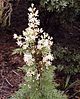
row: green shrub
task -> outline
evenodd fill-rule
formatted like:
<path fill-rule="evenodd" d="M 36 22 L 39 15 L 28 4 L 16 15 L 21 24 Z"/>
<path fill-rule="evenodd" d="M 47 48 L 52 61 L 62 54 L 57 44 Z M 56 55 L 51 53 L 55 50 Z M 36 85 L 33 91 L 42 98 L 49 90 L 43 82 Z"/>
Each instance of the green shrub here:
<path fill-rule="evenodd" d="M 79 0 L 40 0 L 42 6 L 43 4 L 44 8 L 46 5 L 47 9 L 47 10 L 52 11 L 57 10 L 55 11 L 60 11 L 64 10 L 67 6 L 72 7 L 78 10 L 80 10 L 80 4 Z"/>
<path fill-rule="evenodd" d="M 65 75 L 64 74 L 65 78 L 65 84 L 63 84 L 64 89 L 66 86 L 67 88 L 69 84 L 74 83 L 71 81 L 71 77 L 77 75 L 75 74 L 79 74 L 80 72 L 80 55 L 79 51 L 74 50 L 72 51 L 65 47 L 60 46 L 59 44 L 55 44 L 55 46 L 53 46 L 53 50 L 54 60 L 53 64 L 56 66 L 56 71 L 59 72 L 63 72 Z M 74 81 L 75 83 L 75 80 Z"/>
<path fill-rule="evenodd" d="M 80 73 L 80 53 L 79 52 L 74 50 L 72 51 L 65 47 L 63 47 L 58 44 L 56 45 L 55 43 L 55 46 L 53 48 L 54 62 L 55 61 L 54 65 L 57 67 L 58 71 L 63 71 L 65 74 L 70 75 L 74 75 L 78 73 Z"/>

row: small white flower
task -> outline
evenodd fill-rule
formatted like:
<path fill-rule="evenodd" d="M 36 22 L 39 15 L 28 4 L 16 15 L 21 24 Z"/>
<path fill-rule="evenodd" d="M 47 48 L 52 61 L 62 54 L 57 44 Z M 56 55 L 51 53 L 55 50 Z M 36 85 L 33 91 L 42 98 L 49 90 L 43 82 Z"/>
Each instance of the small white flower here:
<path fill-rule="evenodd" d="M 50 46 L 53 45 L 53 42 L 51 41 L 49 42 Z"/>
<path fill-rule="evenodd" d="M 23 44 L 21 40 L 19 40 L 16 42 L 17 44 L 18 45 L 21 47 Z"/>
<path fill-rule="evenodd" d="M 27 38 L 29 38 L 29 36 L 34 34 L 34 30 L 33 29 L 32 30 L 30 26 L 29 28 L 25 29 L 27 33 L 26 39 Z M 30 24 L 29 23 L 29 25 L 30 25 Z"/>
<path fill-rule="evenodd" d="M 50 53 L 47 57 L 48 59 L 52 61 L 53 59 L 53 57 Z"/>
<path fill-rule="evenodd" d="M 24 85 L 26 85 L 25 82 Z"/>
<path fill-rule="evenodd" d="M 27 34 L 24 30 L 23 32 L 23 36 L 26 36 Z"/>
<path fill-rule="evenodd" d="M 40 74 L 37 74 L 36 80 L 39 80 L 40 76 Z"/>
<path fill-rule="evenodd" d="M 50 37 L 50 40 L 53 40 L 53 37 Z"/>
<path fill-rule="evenodd" d="M 35 89 L 38 90 L 38 88 Z"/>
<path fill-rule="evenodd" d="M 49 67 L 52 63 L 49 61 L 48 61 L 44 64 L 46 65 L 46 69 L 49 69 Z"/>
<path fill-rule="evenodd" d="M 32 18 L 33 18 L 33 14 L 31 12 L 29 15 L 28 13 L 28 17 L 29 23 Z"/>
<path fill-rule="evenodd" d="M 41 37 L 42 40 L 44 38 L 42 34 Z M 40 31 L 40 33 L 41 33 L 41 32 Z"/>
<path fill-rule="evenodd" d="M 34 6 L 33 10 L 35 13 L 36 8 Z"/>
<path fill-rule="evenodd" d="M 27 71 L 27 75 L 26 73 L 27 77 L 32 77 L 32 75 L 30 71 Z"/>
<path fill-rule="evenodd" d="M 44 31 L 43 35 L 45 39 L 46 38 L 49 36 L 47 32 L 46 34 Z"/>
<path fill-rule="evenodd" d="M 30 6 L 28 9 L 29 12 L 32 12 L 32 8 Z"/>
<path fill-rule="evenodd" d="M 47 62 L 48 60 L 52 61 L 53 60 L 53 56 L 50 54 L 44 57 L 43 58 L 43 62 Z"/>
<path fill-rule="evenodd" d="M 36 16 L 38 16 L 38 10 L 36 10 L 35 15 Z"/>
<path fill-rule="evenodd" d="M 15 39 L 18 37 L 17 34 L 14 34 L 13 37 Z"/>
<path fill-rule="evenodd" d="M 34 83 L 34 80 L 33 81 Z"/>
<path fill-rule="evenodd" d="M 33 2 L 31 5 L 32 9 L 34 6 Z"/>
<path fill-rule="evenodd" d="M 49 42 L 48 39 L 45 39 L 44 44 L 44 46 L 48 46 Z"/>
<path fill-rule="evenodd" d="M 33 59 L 31 54 L 27 53 L 28 54 L 24 54 L 24 63 L 25 61 L 27 65 L 30 66 L 35 63 L 33 62 L 36 60 Z"/>
<path fill-rule="evenodd" d="M 31 89 L 31 87 L 28 83 L 28 88 Z"/>
<path fill-rule="evenodd" d="M 39 20 L 35 20 L 35 24 L 36 26 L 40 25 L 40 21 Z"/>
<path fill-rule="evenodd" d="M 28 77 L 32 77 L 32 75 L 35 75 L 35 72 L 29 69 L 28 68 L 27 75 Z"/>
<path fill-rule="evenodd" d="M 27 35 L 25 38 L 25 41 L 28 41 L 30 39 Z"/>
<path fill-rule="evenodd" d="M 41 27 L 40 32 L 41 33 L 43 33 L 43 29 Z"/>
<path fill-rule="evenodd" d="M 50 36 L 48 36 L 48 40 L 50 40 Z"/>
<path fill-rule="evenodd" d="M 43 57 L 43 62 L 46 62 L 47 61 L 46 57 Z"/>
<path fill-rule="evenodd" d="M 24 45 L 23 44 L 22 48 L 25 49 L 28 47 L 28 44 Z"/>
<path fill-rule="evenodd" d="M 36 26 L 32 23 L 28 23 L 28 25 L 30 28 L 34 28 Z"/>
<path fill-rule="evenodd" d="M 36 53 L 35 52 L 34 48 L 32 51 L 32 54 Z"/>
<path fill-rule="evenodd" d="M 43 39 L 42 39 L 38 41 L 38 44 L 42 44 L 43 43 Z"/>
<path fill-rule="evenodd" d="M 38 33 L 39 33 L 39 28 L 34 29 L 35 32 Z"/>
<path fill-rule="evenodd" d="M 40 69 L 43 70 L 43 68 Z"/>
<path fill-rule="evenodd" d="M 42 49 L 43 46 L 40 44 L 38 44 L 37 47 L 37 49 Z"/>
<path fill-rule="evenodd" d="M 32 59 L 32 55 L 30 54 L 24 54 L 24 62 L 28 62 Z"/>
<path fill-rule="evenodd" d="M 20 34 L 18 37 L 19 41 L 20 40 L 23 38 Z"/>
<path fill-rule="evenodd" d="M 46 69 L 48 70 L 49 69 L 49 65 L 52 65 L 50 63 L 48 64 L 46 64 Z"/>
<path fill-rule="evenodd" d="M 32 38 L 30 39 L 35 40 L 35 36 L 34 35 L 30 37 Z"/>

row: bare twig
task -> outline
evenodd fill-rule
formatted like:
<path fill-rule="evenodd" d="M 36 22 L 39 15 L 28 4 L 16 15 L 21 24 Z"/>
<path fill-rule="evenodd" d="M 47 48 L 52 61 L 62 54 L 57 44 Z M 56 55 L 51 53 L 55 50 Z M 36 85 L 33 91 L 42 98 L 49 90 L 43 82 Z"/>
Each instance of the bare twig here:
<path fill-rule="evenodd" d="M 7 78 L 5 78 L 6 82 L 12 87 L 14 86 L 9 82 Z"/>
<path fill-rule="evenodd" d="M 65 89 L 64 93 L 68 93 L 66 92 L 71 88 L 72 88 L 76 85 L 80 85 L 80 80 L 76 80 L 78 81 L 73 82 L 69 87 Z"/>
<path fill-rule="evenodd" d="M 20 76 L 16 71 L 12 70 L 12 72 L 19 76 Z"/>
<path fill-rule="evenodd" d="M 72 95 L 68 98 L 70 99 L 76 96 L 76 94 L 80 93 L 80 91 L 76 92 Z"/>

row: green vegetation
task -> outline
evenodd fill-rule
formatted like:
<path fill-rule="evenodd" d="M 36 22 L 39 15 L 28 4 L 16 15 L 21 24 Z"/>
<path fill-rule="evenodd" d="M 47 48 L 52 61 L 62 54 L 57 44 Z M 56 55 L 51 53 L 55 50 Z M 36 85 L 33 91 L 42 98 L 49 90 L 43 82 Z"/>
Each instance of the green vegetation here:
<path fill-rule="evenodd" d="M 79 0 L 40 0 L 41 5 L 48 7 L 47 8 L 47 10 L 52 11 L 56 10 L 57 11 L 62 11 L 68 7 L 71 8 L 71 7 L 76 9 L 78 12 L 80 9 L 80 4 Z"/>
<path fill-rule="evenodd" d="M 59 45 L 55 45 L 53 48 L 53 53 L 55 61 L 54 59 L 55 62 L 56 60 L 56 64 L 55 64 L 58 70 L 61 71 L 65 72 L 65 74 L 66 74 L 69 75 L 67 74 L 71 75 L 75 75 L 76 73 L 80 73 L 80 53 L 76 51 L 75 50 L 71 51 L 67 48 L 66 47 L 62 47 Z M 58 62 L 57 63 L 57 61 L 58 61 Z"/>
<path fill-rule="evenodd" d="M 58 44 L 57 44 L 53 46 L 53 51 L 54 59 L 54 63 L 53 63 L 56 67 L 58 72 L 63 72 L 66 76 L 66 81 L 65 88 L 68 84 L 69 82 L 70 84 L 70 80 L 71 76 L 75 75 L 80 73 L 80 53 L 78 51 L 74 50 L 72 50 L 72 51 L 65 47 L 62 47 Z"/>

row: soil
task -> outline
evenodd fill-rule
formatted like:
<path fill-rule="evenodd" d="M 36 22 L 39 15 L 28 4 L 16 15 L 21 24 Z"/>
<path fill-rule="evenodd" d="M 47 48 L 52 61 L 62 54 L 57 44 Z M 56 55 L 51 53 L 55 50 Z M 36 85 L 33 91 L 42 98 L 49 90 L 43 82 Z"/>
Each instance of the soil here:
<path fill-rule="evenodd" d="M 18 67 L 24 66 L 22 65 L 24 64 L 21 56 L 17 55 L 12 55 L 13 50 L 16 48 L 17 48 L 17 46 L 15 42 L 12 37 L 12 35 L 4 34 L 0 34 L 0 99 L 7 99 L 11 94 L 17 90 L 18 90 L 19 84 L 23 82 L 23 78 L 24 74 L 22 71 L 17 71 Z"/>

